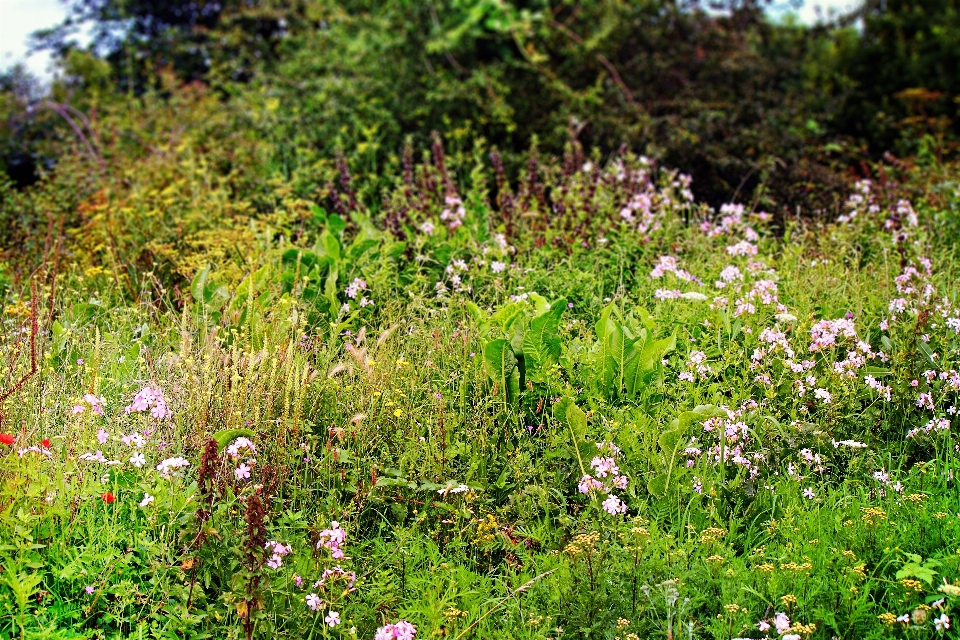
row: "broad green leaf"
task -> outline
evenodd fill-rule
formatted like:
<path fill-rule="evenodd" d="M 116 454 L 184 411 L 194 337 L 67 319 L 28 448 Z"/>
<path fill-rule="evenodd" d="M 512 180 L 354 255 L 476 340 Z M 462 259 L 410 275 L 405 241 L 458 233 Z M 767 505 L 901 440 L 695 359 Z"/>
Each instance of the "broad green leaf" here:
<path fill-rule="evenodd" d="M 585 441 L 587 430 L 587 421 L 586 414 L 574 402 L 570 397 L 564 397 L 554 408 L 554 414 L 557 419 L 563 421 L 568 428 L 574 448 L 576 452 L 581 474 L 586 473 L 581 446 Z"/>
<path fill-rule="evenodd" d="M 219 431 L 213 434 L 212 438 L 217 442 L 218 448 L 218 452 L 223 450 L 225 448 L 232 442 L 238 438 L 243 437 L 251 438 L 255 436 L 254 430 L 246 429 L 228 429 Z"/>
<path fill-rule="evenodd" d="M 500 309 L 490 317 L 490 323 L 498 325 L 506 334 L 510 329 L 512 324 L 518 316 L 522 315 L 522 307 L 520 304 L 511 302 Z"/>
<path fill-rule="evenodd" d="M 326 230 L 321 234 L 320 241 L 323 249 L 326 255 L 330 257 L 334 261 L 339 261 L 341 257 L 341 246 L 339 241 L 330 231 Z"/>
<path fill-rule="evenodd" d="M 379 244 L 379 240 L 371 238 L 362 239 L 358 237 L 351 245 L 347 253 L 347 257 L 351 262 L 355 262 L 368 251 Z"/>
<path fill-rule="evenodd" d="M 346 227 L 346 223 L 344 219 L 337 214 L 330 214 L 327 219 L 327 226 L 331 233 L 337 236 L 339 236 Z"/>
<path fill-rule="evenodd" d="M 505 339 L 498 339 L 487 343 L 484 348 L 484 364 L 488 374 L 492 378 L 500 382 L 506 388 L 508 378 L 516 367 L 517 363 L 513 350 Z"/>
<path fill-rule="evenodd" d="M 201 304 L 205 302 L 205 298 L 204 296 L 211 269 L 210 264 L 206 264 L 196 274 L 191 283 L 190 291 L 194 301 L 201 303 Z"/>
<path fill-rule="evenodd" d="M 478 326 L 484 323 L 486 315 L 479 306 L 471 301 L 466 301 L 465 306 L 469 313 L 472 319 Z"/>
<path fill-rule="evenodd" d="M 551 305 L 546 298 L 532 291 L 527 297 L 534 303 L 535 315 L 539 316 L 551 310 Z"/>
<path fill-rule="evenodd" d="M 561 317 L 565 309 L 566 302 L 563 298 L 555 302 L 547 312 L 531 321 L 529 326 L 523 336 L 521 347 L 524 355 L 528 361 L 527 366 L 543 367 L 558 360 L 561 353 L 561 344 L 558 332 Z"/>
<path fill-rule="evenodd" d="M 664 497 L 667 492 L 669 481 L 669 476 L 665 473 L 661 473 L 654 476 L 648 480 L 647 486 L 649 493 L 657 497 Z"/>

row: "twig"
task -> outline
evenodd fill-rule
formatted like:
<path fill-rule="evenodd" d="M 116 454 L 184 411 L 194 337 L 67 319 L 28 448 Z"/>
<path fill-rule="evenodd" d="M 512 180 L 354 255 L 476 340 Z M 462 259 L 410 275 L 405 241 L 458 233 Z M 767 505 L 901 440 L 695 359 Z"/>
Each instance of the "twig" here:
<path fill-rule="evenodd" d="M 0 395 L 0 423 L 2 423 L 3 414 L 2 411 L 2 403 L 21 388 L 29 378 L 33 376 L 38 370 L 37 361 L 36 338 L 39 332 L 39 326 L 37 312 L 36 280 L 31 280 L 31 332 L 30 336 L 31 368 L 29 372 L 24 375 L 6 391 Z"/>
<path fill-rule="evenodd" d="M 629 88 L 627 86 L 616 68 L 603 54 L 594 52 L 594 56 L 608 71 L 615 82 L 621 90 L 627 100 L 632 106 L 636 106 L 636 103 Z M 550 20 L 549 25 L 561 31 L 578 44 L 583 44 L 583 38 L 574 32 L 567 26 L 554 20 Z"/>
<path fill-rule="evenodd" d="M 508 600 L 517 594 L 524 591 L 541 579 L 555 572 L 556 568 L 536 576 L 500 600 L 493 608 L 486 612 L 454 638 L 454 640 L 459 640 L 462 638 L 480 623 L 484 619 L 502 606 Z"/>

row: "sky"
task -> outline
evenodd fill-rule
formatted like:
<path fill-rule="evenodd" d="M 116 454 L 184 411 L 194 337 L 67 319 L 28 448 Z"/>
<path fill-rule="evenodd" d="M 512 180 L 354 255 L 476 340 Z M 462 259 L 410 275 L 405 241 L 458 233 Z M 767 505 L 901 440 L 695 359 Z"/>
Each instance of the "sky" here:
<path fill-rule="evenodd" d="M 66 8 L 63 0 L 0 0 L 0 69 L 6 69 L 19 62 L 25 63 L 29 71 L 34 75 L 44 80 L 49 80 L 52 74 L 49 55 L 44 52 L 27 56 L 28 40 L 31 33 L 39 29 L 51 27 L 61 23 L 66 15 Z M 818 5 L 826 11 L 832 9 L 848 9 L 856 4 L 856 0 L 804 0 L 802 8 L 796 12 L 804 23 L 814 23 L 817 14 L 815 8 Z M 772 13 L 780 15 L 789 8 L 789 0 L 776 0 Z"/>

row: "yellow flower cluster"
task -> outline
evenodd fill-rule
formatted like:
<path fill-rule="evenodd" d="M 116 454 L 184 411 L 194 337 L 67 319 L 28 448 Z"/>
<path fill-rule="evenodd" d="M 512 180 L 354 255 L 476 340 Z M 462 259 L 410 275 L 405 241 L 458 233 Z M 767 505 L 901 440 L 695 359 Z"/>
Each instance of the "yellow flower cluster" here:
<path fill-rule="evenodd" d="M 812 623 L 808 625 L 804 625 L 800 623 L 794 623 L 790 630 L 792 633 L 809 636 L 815 633 L 817 628 L 816 624 Z"/>
<path fill-rule="evenodd" d="M 593 532 L 586 534 L 582 534 L 575 536 L 572 542 L 565 547 L 564 552 L 572 556 L 576 556 L 583 553 L 593 551 L 600 539 L 600 532 Z"/>
<path fill-rule="evenodd" d="M 809 571 L 813 568 L 811 562 L 805 562 L 801 564 L 790 562 L 779 565 L 781 570 L 802 572 L 800 571 Z"/>
<path fill-rule="evenodd" d="M 920 581 L 907 578 L 900 580 L 901 585 L 908 591 L 913 591 L 918 593 L 923 590 L 923 586 Z"/>
<path fill-rule="evenodd" d="M 887 515 L 883 509 L 871 507 L 861 507 L 862 519 L 869 525 L 874 525 L 881 521 L 887 520 Z"/>
<path fill-rule="evenodd" d="M 707 544 L 712 543 L 724 537 L 727 532 L 725 529 L 714 527 L 709 527 L 701 532 L 699 540 L 700 544 Z"/>
<path fill-rule="evenodd" d="M 858 579 L 862 580 L 866 578 L 865 564 L 859 563 L 849 569 L 850 573 L 857 577 Z"/>
<path fill-rule="evenodd" d="M 494 515 L 488 514 L 484 519 L 479 521 L 477 525 L 477 530 L 475 538 L 475 543 L 482 544 L 487 544 L 495 540 L 500 526 Z"/>
<path fill-rule="evenodd" d="M 888 612 L 881 614 L 877 618 L 885 625 L 891 626 L 896 623 L 896 616 L 892 613 Z"/>

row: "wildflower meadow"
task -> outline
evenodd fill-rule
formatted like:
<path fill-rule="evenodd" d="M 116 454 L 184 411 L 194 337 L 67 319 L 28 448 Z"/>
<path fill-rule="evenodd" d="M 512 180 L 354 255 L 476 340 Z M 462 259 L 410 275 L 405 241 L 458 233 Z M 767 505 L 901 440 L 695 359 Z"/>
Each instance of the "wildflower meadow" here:
<path fill-rule="evenodd" d="M 698 198 L 697 176 L 640 147 L 584 144 L 573 135 L 557 153 L 540 148 L 536 135 L 512 160 L 483 137 L 444 121 L 427 140 L 410 138 L 377 165 L 375 125 L 353 151 L 326 152 L 288 137 L 294 107 L 252 82 L 229 94 L 158 69 L 157 87 L 104 89 L 90 69 L 75 85 L 73 128 L 45 140 L 58 161 L 27 187 L 0 176 L 0 639 L 224 639 L 806 640 L 960 638 L 960 169 L 947 153 L 866 161 L 842 175 L 831 205 L 804 209 L 732 188 L 723 202 Z"/>

